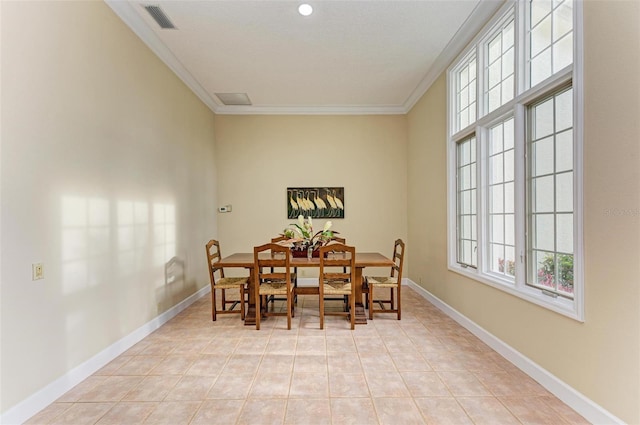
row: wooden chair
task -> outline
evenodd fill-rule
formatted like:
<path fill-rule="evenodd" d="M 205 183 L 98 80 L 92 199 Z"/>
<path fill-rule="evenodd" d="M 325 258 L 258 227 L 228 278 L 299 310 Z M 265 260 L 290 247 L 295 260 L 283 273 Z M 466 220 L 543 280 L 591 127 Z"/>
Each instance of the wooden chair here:
<path fill-rule="evenodd" d="M 328 245 L 335 244 L 341 244 L 346 245 L 346 238 L 336 237 L 338 236 L 333 236 L 329 242 Z M 348 311 L 349 307 L 348 301 L 348 297 L 346 294 L 345 296 L 341 298 L 329 297 L 325 298 L 325 302 L 327 300 L 338 300 L 342 299 L 344 302 L 344 311 Z M 343 266 L 343 272 L 347 274 L 347 268 Z"/>
<path fill-rule="evenodd" d="M 395 264 L 391 268 L 390 275 L 385 277 L 367 276 L 363 276 L 363 292 L 365 292 L 369 311 L 369 319 L 372 320 L 374 313 L 397 313 L 397 319 L 401 321 L 401 286 L 405 244 L 400 238 L 394 242 L 393 260 Z M 387 288 L 391 291 L 388 299 L 374 299 L 374 290 L 377 288 Z M 380 305 L 381 309 L 373 309 L 376 303 Z M 390 304 L 388 309 L 383 308 L 385 304 Z M 394 288 L 396 290 L 395 303 L 394 300 Z"/>
<path fill-rule="evenodd" d="M 290 262 L 291 256 L 290 248 L 274 243 L 269 243 L 254 248 L 254 257 L 255 295 L 256 303 L 263 304 L 265 308 L 263 312 L 260 304 L 256 306 L 256 329 L 260 330 L 260 323 L 261 315 L 268 316 L 287 316 L 287 329 L 291 329 L 291 320 L 294 315 L 294 305 L 293 301 L 294 293 L 294 288 L 292 283 Z M 277 312 L 268 312 L 267 306 L 268 302 L 266 300 L 271 296 L 277 296 L 286 299 L 287 307 L 285 313 Z"/>
<path fill-rule="evenodd" d="M 319 254 L 320 263 L 319 280 L 319 299 L 320 329 L 324 329 L 324 315 L 346 315 L 350 317 L 351 329 L 355 329 L 355 247 L 347 246 L 343 244 L 336 243 L 321 247 Z M 331 295 L 348 296 L 350 308 L 346 311 L 340 312 L 325 313 L 324 299 L 325 295 Z M 339 268 L 344 268 L 340 272 Z"/>
<path fill-rule="evenodd" d="M 211 239 L 206 245 L 206 250 L 211 288 L 212 310 L 212 320 L 216 321 L 217 314 L 221 314 L 240 313 L 242 321 L 245 315 L 245 297 L 248 293 L 248 277 L 225 277 L 223 268 L 215 266 L 222 258 L 219 241 Z M 226 292 L 229 289 L 239 290 L 240 300 L 226 300 Z M 216 290 L 221 290 L 221 310 L 217 310 L 216 303 Z M 238 303 L 240 304 L 240 310 L 233 310 Z M 231 303 L 230 309 L 225 308 Z M 218 278 L 215 277 L 218 273 Z"/>
<path fill-rule="evenodd" d="M 297 296 L 296 292 L 297 288 L 297 267 L 294 267 L 293 272 L 291 276 L 292 283 L 294 288 L 294 303 L 297 303 Z M 271 302 L 272 308 L 275 308 L 275 301 L 284 301 L 286 298 L 278 298 L 274 295 L 269 295 L 271 296 L 266 297 L 266 302 L 265 306 L 269 307 L 267 306 Z M 285 235 L 281 235 L 271 239 L 271 243 L 277 243 L 288 239 Z M 273 273 L 273 267 L 272 270 Z"/>

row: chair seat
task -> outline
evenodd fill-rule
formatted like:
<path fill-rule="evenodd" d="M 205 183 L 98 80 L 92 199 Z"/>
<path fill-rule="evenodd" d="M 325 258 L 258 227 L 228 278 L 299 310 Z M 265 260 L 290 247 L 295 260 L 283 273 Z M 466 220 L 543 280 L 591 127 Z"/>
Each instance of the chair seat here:
<path fill-rule="evenodd" d="M 367 276 L 366 281 L 369 285 L 377 287 L 394 287 L 398 286 L 397 277 L 391 277 L 387 276 L 385 277 L 371 276 Z"/>
<path fill-rule="evenodd" d="M 248 277 L 225 277 L 218 279 L 215 283 L 215 288 L 222 289 L 229 289 L 236 288 L 244 284 L 248 284 Z"/>
<path fill-rule="evenodd" d="M 350 295 L 352 291 L 351 290 L 351 283 L 342 281 L 330 281 L 324 282 L 323 289 L 325 295 Z"/>
<path fill-rule="evenodd" d="M 287 287 L 285 281 L 273 281 L 271 282 L 267 282 L 260 284 L 259 293 L 261 295 L 287 295 Z M 289 289 L 293 292 L 293 286 Z"/>

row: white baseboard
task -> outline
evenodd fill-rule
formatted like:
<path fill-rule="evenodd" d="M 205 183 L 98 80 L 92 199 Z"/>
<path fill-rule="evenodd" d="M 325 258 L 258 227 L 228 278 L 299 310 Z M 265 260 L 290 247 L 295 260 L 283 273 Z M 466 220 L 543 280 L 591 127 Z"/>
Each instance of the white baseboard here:
<path fill-rule="evenodd" d="M 167 322 L 200 298 L 210 292 L 210 285 L 206 285 L 195 293 L 168 310 L 114 343 L 83 363 L 79 365 L 13 407 L 0 416 L 0 424 L 7 425 L 21 424 L 47 406 L 52 403 L 68 391 L 124 352 Z"/>
<path fill-rule="evenodd" d="M 426 299 L 501 355 L 532 378 L 590 422 L 594 424 L 624 424 L 624 422 L 534 362 L 478 325 L 474 322 L 411 280 L 407 280 L 404 284 L 409 286 Z"/>

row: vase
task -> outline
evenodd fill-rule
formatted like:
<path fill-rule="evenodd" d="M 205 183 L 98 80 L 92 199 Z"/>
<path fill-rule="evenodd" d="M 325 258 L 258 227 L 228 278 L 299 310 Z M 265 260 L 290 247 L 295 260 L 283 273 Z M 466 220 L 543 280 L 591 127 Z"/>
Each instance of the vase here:
<path fill-rule="evenodd" d="M 311 257 L 309 257 L 309 250 L 307 249 L 298 250 L 296 249 L 292 249 L 291 252 L 292 252 L 292 256 L 296 258 L 318 258 L 319 256 L 319 250 L 317 249 L 311 251 Z"/>

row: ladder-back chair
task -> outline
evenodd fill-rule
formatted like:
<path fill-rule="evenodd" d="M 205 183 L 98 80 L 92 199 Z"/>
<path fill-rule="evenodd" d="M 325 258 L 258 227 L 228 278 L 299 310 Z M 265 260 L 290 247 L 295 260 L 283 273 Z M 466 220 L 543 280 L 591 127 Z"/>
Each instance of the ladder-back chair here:
<path fill-rule="evenodd" d="M 294 315 L 294 287 L 292 281 L 290 261 L 291 257 L 290 248 L 274 243 L 269 243 L 254 248 L 254 265 L 256 312 L 256 329 L 260 330 L 260 323 L 261 315 L 268 316 L 287 316 L 287 328 L 291 330 L 291 320 Z M 268 312 L 266 299 L 271 296 L 275 296 L 285 299 L 287 304 L 286 313 L 276 312 Z M 261 307 L 264 298 L 264 311 Z"/>
<path fill-rule="evenodd" d="M 397 239 L 394 243 L 393 257 L 392 257 L 394 264 L 391 268 L 390 275 L 385 277 L 371 276 L 367 276 L 363 277 L 364 287 L 363 291 L 365 292 L 369 311 L 369 319 L 373 319 L 373 313 L 397 313 L 397 319 L 401 321 L 401 287 L 403 263 L 405 250 L 405 244 L 401 239 Z M 388 299 L 374 299 L 374 291 L 376 288 L 380 289 L 389 288 L 390 294 Z M 374 309 L 374 304 L 379 304 L 381 309 Z M 385 304 L 389 304 L 389 308 L 385 309 Z M 394 298 L 394 288 L 396 293 Z"/>
<path fill-rule="evenodd" d="M 221 314 L 240 313 L 242 321 L 244 320 L 245 312 L 245 297 L 248 293 L 248 277 L 225 277 L 223 268 L 215 266 L 222 259 L 219 241 L 211 239 L 206 245 L 206 250 L 210 280 L 211 288 L 212 310 L 212 320 L 216 321 L 217 314 Z M 239 300 L 227 300 L 226 295 L 226 290 L 232 290 L 234 289 L 239 292 Z M 216 293 L 218 289 L 221 293 L 221 309 L 217 310 L 216 297 Z M 240 310 L 233 310 L 238 303 L 240 304 Z M 230 303 L 232 307 L 227 308 Z"/>

